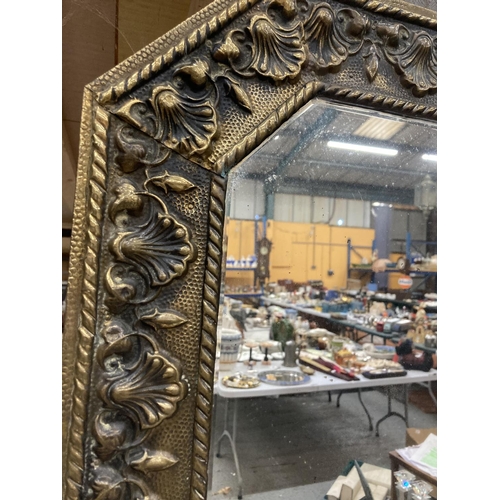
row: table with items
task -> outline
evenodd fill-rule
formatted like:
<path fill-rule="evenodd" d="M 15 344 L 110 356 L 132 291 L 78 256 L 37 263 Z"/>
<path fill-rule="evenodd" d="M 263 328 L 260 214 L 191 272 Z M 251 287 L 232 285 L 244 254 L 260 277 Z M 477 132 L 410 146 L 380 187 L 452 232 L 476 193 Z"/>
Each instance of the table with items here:
<path fill-rule="evenodd" d="M 402 370 L 391 365 L 391 361 L 386 361 L 387 368 L 379 368 L 354 374 L 351 370 L 346 370 L 332 360 L 319 356 L 310 351 L 301 354 L 298 365 L 292 367 L 284 366 L 284 361 L 273 359 L 258 368 L 252 363 L 238 362 L 232 371 L 220 372 L 214 386 L 215 394 L 224 400 L 224 428 L 220 436 L 216 436 L 216 455 L 220 456 L 223 438 L 227 438 L 231 447 L 238 481 L 238 499 L 242 498 L 243 483 L 236 446 L 238 411 L 238 400 L 244 398 L 254 398 L 316 392 L 338 392 L 340 396 L 345 391 L 355 391 L 368 418 L 371 431 L 373 429 L 372 418 L 362 399 L 362 391 L 382 387 L 390 387 L 402 386 L 404 390 L 404 416 L 394 411 L 391 406 L 392 397 L 390 389 L 387 393 L 388 401 L 388 413 L 377 422 L 375 427 L 378 436 L 378 428 L 383 421 L 392 416 L 397 416 L 403 419 L 408 427 L 408 386 L 413 383 L 428 384 L 437 380 L 437 370 L 433 369 L 427 372 L 416 370 Z M 233 406 L 232 427 L 228 422 L 229 408 L 230 402 Z M 384 363 L 372 363 L 378 367 Z"/>

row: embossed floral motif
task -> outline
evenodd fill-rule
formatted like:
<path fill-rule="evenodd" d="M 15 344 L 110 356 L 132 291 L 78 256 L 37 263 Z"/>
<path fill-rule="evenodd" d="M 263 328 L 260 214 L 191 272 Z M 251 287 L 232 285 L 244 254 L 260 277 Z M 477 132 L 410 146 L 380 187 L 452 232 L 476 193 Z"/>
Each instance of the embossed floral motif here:
<path fill-rule="evenodd" d="M 123 126 L 117 131 L 116 141 L 119 151 L 116 158 L 117 163 L 124 173 L 128 173 L 132 172 L 142 167 L 149 167 L 158 165 L 167 160 L 170 155 L 170 151 L 147 136 L 142 135 L 131 127 L 127 126 Z"/>
<path fill-rule="evenodd" d="M 131 441 L 132 436 L 132 431 L 130 423 L 127 419 L 120 418 L 119 412 L 103 411 L 96 416 L 93 432 L 97 442 L 96 451 L 97 455 L 104 461 L 111 459 L 113 456 L 127 441 Z"/>
<path fill-rule="evenodd" d="M 235 30 L 229 33 L 222 43 L 216 46 L 213 52 L 213 57 L 218 61 L 228 63 L 234 71 L 244 76 L 251 76 L 256 73 L 262 76 L 271 78 L 276 81 L 281 81 L 287 78 L 294 78 L 300 73 L 302 65 L 307 57 L 303 43 L 303 25 L 299 22 L 283 25 L 265 15 L 257 15 L 252 18 L 247 31 L 249 38 L 251 50 L 250 54 L 246 54 L 240 46 L 245 40 L 247 36 L 243 31 Z"/>
<path fill-rule="evenodd" d="M 94 494 L 94 500 L 151 500 L 149 489 L 143 480 L 131 477 L 124 478 L 116 469 L 110 466 L 100 466 L 94 470 L 92 480 L 92 487 Z"/>
<path fill-rule="evenodd" d="M 316 65 L 324 69 L 334 69 L 339 67 L 342 62 L 346 60 L 348 56 L 355 54 L 362 46 L 367 27 L 367 21 L 355 11 L 350 9 L 342 9 L 336 13 L 327 3 L 321 3 L 314 7 L 309 17 L 304 24 L 305 39 L 308 45 L 310 55 Z"/>
<path fill-rule="evenodd" d="M 187 262 L 193 257 L 194 249 L 188 238 L 187 228 L 169 215 L 152 213 L 145 227 L 141 227 L 134 231 L 119 233 L 117 237 L 112 241 L 111 248 L 118 261 L 130 264 L 136 268 L 147 280 L 150 285 L 154 287 L 168 284 L 175 278 L 180 276 L 187 270 Z"/>
<path fill-rule="evenodd" d="M 217 93 L 210 75 L 210 68 L 205 61 L 198 60 L 191 64 L 179 67 L 172 74 L 179 84 L 173 85 L 169 84 L 155 87 L 149 99 L 142 101 L 136 98 L 128 100 L 115 110 L 116 114 L 155 139 L 175 151 L 188 157 L 202 153 L 209 149 L 212 140 L 218 131 L 216 110 L 212 101 L 213 95 Z M 121 150 L 127 149 L 128 157 L 119 156 L 118 160 L 122 168 L 128 172 L 135 170 L 143 162 L 152 162 L 161 160 L 161 147 L 158 155 L 154 151 L 157 145 L 150 148 L 142 148 L 137 144 L 129 145 L 120 143 Z"/>
<path fill-rule="evenodd" d="M 302 43 L 303 31 L 302 25 L 298 23 L 289 27 L 281 26 L 273 22 L 267 16 L 257 16 L 252 19 L 249 29 L 253 40 L 252 51 L 252 57 L 249 67 L 254 69 L 260 75 L 270 77 L 275 80 L 282 80 L 288 77 L 296 77 L 300 72 L 301 66 L 305 60 L 306 54 Z"/>
<path fill-rule="evenodd" d="M 115 195 L 110 204 L 109 211 L 109 216 L 112 221 L 116 223 L 117 216 L 121 213 L 125 212 L 133 214 L 137 214 L 140 213 L 144 205 L 144 198 L 137 194 L 137 188 L 132 183 L 124 181 L 114 188 L 114 193 Z"/>
<path fill-rule="evenodd" d="M 140 319 L 144 322 L 152 326 L 155 330 L 160 331 L 167 329 L 173 328 L 181 325 L 187 322 L 187 319 L 176 311 L 170 310 L 159 311 L 156 307 L 152 313 L 142 315 Z"/>
<path fill-rule="evenodd" d="M 217 132 L 217 123 L 215 110 L 208 97 L 208 92 L 203 92 L 200 96 L 183 94 L 170 85 L 155 88 L 151 98 L 151 102 L 157 118 L 157 127 L 155 138 L 181 154 L 189 154 L 200 153 L 208 148 L 211 140 Z"/>
<path fill-rule="evenodd" d="M 270 8 L 276 8 L 280 9 L 283 14 L 286 18 L 292 18 L 296 15 L 297 9 L 296 0 L 272 0 L 270 3 Z"/>
<path fill-rule="evenodd" d="M 146 180 L 143 185 L 144 190 L 140 191 L 133 181 L 124 180 L 115 187 L 114 195 L 109 204 L 108 210 L 109 216 L 119 230 L 110 242 L 109 247 L 117 262 L 112 263 L 105 272 L 105 285 L 108 292 L 107 305 L 114 309 L 122 307 L 125 303 L 140 304 L 153 300 L 160 292 L 160 288 L 186 273 L 188 263 L 195 258 L 195 247 L 190 239 L 187 227 L 170 215 L 167 206 L 160 196 L 148 189 L 155 186 L 166 194 L 173 192 L 179 195 L 196 187 L 192 182 L 180 175 L 172 175 L 165 170 L 150 178 L 150 171 L 146 168 Z M 128 229 L 131 217 L 136 219 L 133 230 Z"/>
<path fill-rule="evenodd" d="M 157 186 L 162 188 L 167 195 L 170 190 L 179 193 L 184 192 L 189 190 L 195 187 L 191 182 L 184 178 L 180 176 L 174 176 L 165 171 L 162 175 L 150 178 L 146 181 L 145 186 L 150 182 Z"/>
<path fill-rule="evenodd" d="M 141 429 L 147 429 L 158 426 L 161 421 L 172 416 L 175 412 L 178 404 L 186 395 L 186 386 L 184 381 L 180 380 L 179 370 L 163 356 L 146 352 L 143 356 L 139 366 L 133 371 L 117 381 L 110 384 L 103 397 L 111 406 L 122 410 L 134 420 L 138 421 Z"/>
<path fill-rule="evenodd" d="M 377 47 L 372 43 L 363 55 L 365 62 L 365 70 L 368 78 L 371 83 L 376 76 L 378 72 L 380 56 Z"/>
<path fill-rule="evenodd" d="M 171 467 L 178 462 L 178 458 L 172 454 L 166 451 L 153 451 L 145 449 L 133 450 L 127 457 L 127 463 L 136 470 L 143 472 L 157 472 Z"/>
<path fill-rule="evenodd" d="M 93 433 L 96 440 L 94 451 L 99 458 L 91 474 L 95 500 L 132 500 L 153 498 L 144 481 L 144 473 L 156 472 L 172 467 L 179 461 L 171 451 L 151 449 L 144 444 L 153 429 L 175 414 L 180 402 L 187 396 L 188 386 L 183 377 L 180 362 L 158 347 L 154 339 L 144 332 L 125 333 L 127 327 L 115 321 L 105 327 L 102 334 L 104 341 L 97 350 L 97 358 L 102 380 L 97 387 L 97 391 L 105 406 L 97 415 L 94 422 Z"/>
<path fill-rule="evenodd" d="M 385 41 L 384 52 L 388 60 L 394 67 L 397 73 L 401 75 L 402 83 L 412 88 L 415 95 L 420 96 L 437 88 L 437 37 L 431 37 L 427 32 L 413 32 L 401 25 L 386 25 L 382 24 L 377 27 L 377 35 Z"/>

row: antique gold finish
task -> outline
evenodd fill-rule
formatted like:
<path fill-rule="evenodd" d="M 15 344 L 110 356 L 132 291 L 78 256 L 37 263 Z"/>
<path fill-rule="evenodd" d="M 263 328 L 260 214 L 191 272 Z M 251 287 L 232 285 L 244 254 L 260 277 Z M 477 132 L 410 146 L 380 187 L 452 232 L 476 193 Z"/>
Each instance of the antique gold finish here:
<path fill-rule="evenodd" d="M 63 351 L 63 429 L 64 499 L 146 499 L 177 500 L 206 498 L 216 341 L 226 187 L 225 174 L 315 95 L 429 120 L 436 120 L 437 42 L 435 13 L 403 2 L 284 0 L 218 0 L 88 86 L 85 93 Z"/>

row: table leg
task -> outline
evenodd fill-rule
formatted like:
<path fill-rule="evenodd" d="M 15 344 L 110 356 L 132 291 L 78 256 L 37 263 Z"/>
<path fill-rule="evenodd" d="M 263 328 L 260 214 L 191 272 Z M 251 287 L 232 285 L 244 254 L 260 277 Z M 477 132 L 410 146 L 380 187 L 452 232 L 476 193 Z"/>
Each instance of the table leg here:
<path fill-rule="evenodd" d="M 361 388 L 358 388 L 358 397 L 361 404 L 364 410 L 368 417 L 369 421 L 369 430 L 371 431 L 373 430 L 373 426 L 371 416 L 368 411 L 363 401 L 362 402 L 361 392 Z"/>
<path fill-rule="evenodd" d="M 221 456 L 220 450 L 223 437 L 227 437 L 230 443 L 231 448 L 235 465 L 238 483 L 238 499 L 242 500 L 242 478 L 239 465 L 239 461 L 235 444 L 237 427 L 237 406 L 238 400 L 234 399 L 233 420 L 232 436 L 227 427 L 228 415 L 229 399 L 226 398 L 226 402 L 224 418 L 224 430 L 217 442 L 217 451 L 216 456 L 219 457 Z"/>
<path fill-rule="evenodd" d="M 407 391 L 407 386 L 405 383 L 403 386 L 405 390 L 405 396 L 404 400 L 405 414 L 404 416 L 399 413 L 392 410 L 392 391 L 394 388 L 394 386 L 387 386 L 388 409 L 388 413 L 380 419 L 378 421 L 376 425 L 376 436 L 379 437 L 379 427 L 382 422 L 392 416 L 396 416 L 404 420 L 407 427 L 408 427 L 408 414 Z"/>
<path fill-rule="evenodd" d="M 437 400 L 432 390 L 431 382 L 427 382 L 427 385 L 429 393 L 433 401 L 437 408 Z"/>
<path fill-rule="evenodd" d="M 417 384 L 428 389 L 429 394 L 431 397 L 433 401 L 437 408 L 437 400 L 432 390 L 432 386 L 430 381 L 428 382 L 417 382 Z"/>
<path fill-rule="evenodd" d="M 370 414 L 362 399 L 361 388 L 358 388 L 357 391 L 359 400 L 369 420 L 369 430 L 372 431 L 373 429 L 372 419 Z M 340 391 L 337 398 L 336 406 L 339 407 L 340 405 L 340 400 L 341 396 L 343 393 L 343 391 Z"/>
<path fill-rule="evenodd" d="M 405 418 L 404 418 L 406 425 L 407 429 L 409 426 L 409 415 L 408 408 L 409 394 L 408 385 L 405 384 L 403 387 L 404 389 L 404 414 Z"/>
<path fill-rule="evenodd" d="M 220 457 L 221 448 L 221 444 L 222 438 L 227 430 L 228 412 L 229 403 L 229 399 L 225 399 L 224 418 L 224 428 L 223 432 L 219 438 L 217 442 L 217 448 L 216 457 Z"/>

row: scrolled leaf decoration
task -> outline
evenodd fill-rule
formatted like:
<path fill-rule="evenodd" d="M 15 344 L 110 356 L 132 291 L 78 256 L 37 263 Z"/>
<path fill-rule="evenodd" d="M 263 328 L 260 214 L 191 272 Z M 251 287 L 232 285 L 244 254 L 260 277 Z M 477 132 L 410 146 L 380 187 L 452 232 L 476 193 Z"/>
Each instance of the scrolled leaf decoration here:
<path fill-rule="evenodd" d="M 94 498 L 103 500 L 120 499 L 126 500 L 139 499 L 147 500 L 153 498 L 140 475 L 161 471 L 174 466 L 179 460 L 171 451 L 150 449 L 143 444 L 149 434 L 166 419 L 170 418 L 176 413 L 179 403 L 187 396 L 188 386 L 183 378 L 180 362 L 161 349 L 150 335 L 139 331 L 128 333 L 123 325 L 113 323 L 105 328 L 103 334 L 104 342 L 97 351 L 102 380 L 97 386 L 97 392 L 105 407 L 95 416 L 93 432 L 96 442 L 93 448 L 99 460 L 94 461 L 93 484 Z"/>
<path fill-rule="evenodd" d="M 133 468 L 142 472 L 157 472 L 172 467 L 178 462 L 178 458 L 174 455 L 165 451 L 153 451 L 139 448 L 138 450 L 133 450 L 129 452 L 126 458 L 127 463 Z"/>
<path fill-rule="evenodd" d="M 282 25 L 266 15 L 258 15 L 253 17 L 247 30 L 250 38 L 251 54 L 244 54 L 234 40 L 245 38 L 241 31 L 235 30 L 229 33 L 223 42 L 214 49 L 213 56 L 216 60 L 228 63 L 236 73 L 245 76 L 251 76 L 256 73 L 263 77 L 268 77 L 275 81 L 280 81 L 298 76 L 306 58 L 306 54 L 303 42 L 303 24 L 297 21 L 289 26 Z"/>
<path fill-rule="evenodd" d="M 170 190 L 180 193 L 189 190 L 195 187 L 191 182 L 184 178 L 180 176 L 174 176 L 165 171 L 161 176 L 152 177 L 148 179 L 147 183 L 151 182 L 155 185 L 162 188 L 167 195 Z"/>
<path fill-rule="evenodd" d="M 241 56 L 241 51 L 237 44 L 233 40 L 233 35 L 239 31 L 232 31 L 224 40 L 224 41 L 216 46 L 212 54 L 213 58 L 217 61 L 226 63 L 227 62 L 232 65 Z"/>
<path fill-rule="evenodd" d="M 143 198 L 137 194 L 137 189 L 131 182 L 125 181 L 117 186 L 114 191 L 115 195 L 110 204 L 109 211 L 109 216 L 112 221 L 116 223 L 116 219 L 119 214 L 125 212 L 137 215 L 142 211 L 144 204 Z"/>
<path fill-rule="evenodd" d="M 132 422 L 142 431 L 156 427 L 165 419 L 173 416 L 177 409 L 178 403 L 184 399 L 187 393 L 187 384 L 182 378 L 182 370 L 179 362 L 159 349 L 155 341 L 149 336 L 143 333 L 125 334 L 113 342 L 102 344 L 98 350 L 98 356 L 104 369 L 104 382 L 98 386 L 98 393 L 108 408 L 119 411 Z M 123 426 L 118 426 L 116 432 L 112 433 L 116 442 L 122 442 Z M 104 421 L 102 415 L 96 419 L 96 428 L 110 426 L 109 421 Z M 110 357 L 113 362 L 108 363 Z"/>
<path fill-rule="evenodd" d="M 187 319 L 176 311 L 168 310 L 161 312 L 156 309 L 152 313 L 143 315 L 139 318 L 144 322 L 155 328 L 156 331 L 159 332 L 165 329 L 173 328 L 181 325 L 187 322 Z"/>
<path fill-rule="evenodd" d="M 183 78 L 186 82 L 192 86 L 197 87 L 205 87 L 207 83 L 210 79 L 210 69 L 206 61 L 202 60 L 197 60 L 194 64 L 186 65 L 179 68 L 174 71 L 174 77 L 179 76 Z"/>
<path fill-rule="evenodd" d="M 142 167 L 149 167 L 158 165 L 166 161 L 170 155 L 170 151 L 163 147 L 155 141 L 150 138 L 143 136 L 138 136 L 138 133 L 132 127 L 124 126 L 117 131 L 116 141 L 119 151 L 116 158 L 117 163 L 123 172 L 130 173 Z"/>
<path fill-rule="evenodd" d="M 128 474 L 126 478 L 117 472 L 115 468 L 108 466 L 100 466 L 93 471 L 92 478 L 92 488 L 94 495 L 94 500 L 154 500 L 155 497 L 151 496 L 149 489 L 142 479 L 135 478 Z"/>
<path fill-rule="evenodd" d="M 372 82 L 377 74 L 379 65 L 380 56 L 376 46 L 372 43 L 369 48 L 363 56 L 365 60 L 365 68 L 367 76 L 370 82 Z"/>
<path fill-rule="evenodd" d="M 231 97 L 233 101 L 247 111 L 251 113 L 253 108 L 252 101 L 248 93 L 246 92 L 241 84 L 233 78 L 225 75 L 222 77 L 226 90 L 226 94 Z"/>
<path fill-rule="evenodd" d="M 320 3 L 314 7 L 309 17 L 304 24 L 305 39 L 308 44 L 309 52 L 316 66 L 323 69 L 333 70 L 338 69 L 341 64 L 347 57 L 356 53 L 361 49 L 367 29 L 367 21 L 356 11 L 349 9 L 341 9 L 335 13 L 328 3 Z"/>
<path fill-rule="evenodd" d="M 287 18 L 293 18 L 297 11 L 296 0 L 272 0 L 270 4 L 270 8 L 274 8 L 276 7 L 280 9 L 283 14 Z"/>
<path fill-rule="evenodd" d="M 149 302 L 155 298 L 160 293 L 160 288 L 152 288 L 147 277 L 137 271 L 135 267 L 131 265 L 125 265 L 117 263 L 109 267 L 105 275 L 105 287 L 109 294 L 108 305 L 115 307 L 119 304 L 140 304 Z"/>
<path fill-rule="evenodd" d="M 376 29 L 377 35 L 384 41 L 383 50 L 387 59 L 394 67 L 397 73 L 401 75 L 401 80 L 404 85 L 412 88 L 413 93 L 418 96 L 424 95 L 429 91 L 435 91 L 437 87 L 437 36 L 431 37 L 426 31 L 414 32 L 401 25 L 389 25 L 379 24 Z"/>
<path fill-rule="evenodd" d="M 118 450 L 122 448 L 125 443 L 130 440 L 131 428 L 131 423 L 120 417 L 119 412 L 102 411 L 96 418 L 94 424 L 94 435 L 98 444 L 95 450 L 97 455 L 101 460 L 106 461 L 112 458 Z"/>

